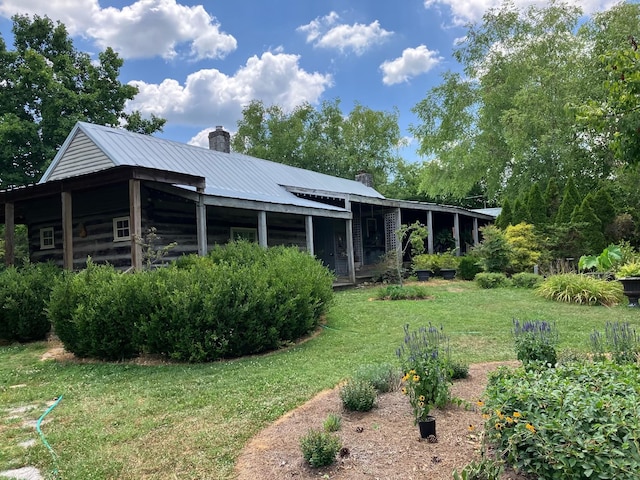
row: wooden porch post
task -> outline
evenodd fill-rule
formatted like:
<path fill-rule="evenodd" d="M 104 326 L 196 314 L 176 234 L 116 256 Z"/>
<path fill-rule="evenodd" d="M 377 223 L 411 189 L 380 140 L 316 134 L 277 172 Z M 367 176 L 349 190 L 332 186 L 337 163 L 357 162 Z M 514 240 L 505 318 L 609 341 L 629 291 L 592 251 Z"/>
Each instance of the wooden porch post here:
<path fill-rule="evenodd" d="M 72 212 L 72 197 L 71 192 L 62 192 L 61 196 L 62 204 L 62 226 L 63 248 L 63 268 L 69 271 L 73 271 L 73 238 L 72 221 L 73 217 Z"/>
<path fill-rule="evenodd" d="M 460 234 L 459 225 L 459 214 L 455 212 L 454 217 L 454 237 L 456 249 L 456 255 L 459 256 L 461 255 Z"/>
<path fill-rule="evenodd" d="M 313 216 L 309 215 L 305 217 L 306 246 L 307 251 L 310 255 L 314 256 L 314 248 L 313 225 Z"/>
<path fill-rule="evenodd" d="M 267 220 L 266 211 L 260 211 L 258 217 L 258 229 L 259 245 L 266 248 L 268 246 L 267 233 Z"/>
<path fill-rule="evenodd" d="M 353 222 L 352 218 L 346 219 L 346 233 L 347 255 L 347 262 L 348 274 L 350 282 L 354 284 L 356 283 L 355 266 L 355 261 L 353 239 Z M 348 197 L 345 201 L 345 209 L 352 213 L 351 210 L 351 203 Z"/>
<path fill-rule="evenodd" d="M 433 234 L 434 236 L 433 225 L 433 213 L 430 209 L 427 212 L 427 229 L 428 233 L 427 242 L 427 250 L 429 254 L 434 254 L 434 239 Z"/>
<path fill-rule="evenodd" d="M 140 190 L 141 184 L 140 180 L 129 179 L 130 221 L 131 247 L 131 265 L 134 270 L 142 270 L 142 250 L 141 246 L 137 240 L 142 237 L 141 214 L 141 192 Z"/>
<path fill-rule="evenodd" d="M 199 194 L 196 206 L 197 239 L 198 247 L 198 255 L 202 256 L 206 256 L 208 251 L 207 238 L 207 230 L 206 207 L 204 200 L 204 195 L 200 189 L 198 189 Z"/>
<path fill-rule="evenodd" d="M 473 219 L 473 233 L 472 231 L 474 246 L 478 246 L 479 242 L 478 219 L 475 216 Z"/>
<path fill-rule="evenodd" d="M 15 264 L 15 208 L 14 203 L 10 202 L 5 204 L 5 264 L 7 267 Z"/>
<path fill-rule="evenodd" d="M 393 234 L 396 238 L 396 251 L 399 258 L 400 256 L 400 262 L 402 262 L 402 250 L 403 252 L 402 244 L 403 238 L 397 238 L 397 233 L 402 227 L 401 208 L 396 208 L 396 217 L 395 215 L 396 222 Z"/>

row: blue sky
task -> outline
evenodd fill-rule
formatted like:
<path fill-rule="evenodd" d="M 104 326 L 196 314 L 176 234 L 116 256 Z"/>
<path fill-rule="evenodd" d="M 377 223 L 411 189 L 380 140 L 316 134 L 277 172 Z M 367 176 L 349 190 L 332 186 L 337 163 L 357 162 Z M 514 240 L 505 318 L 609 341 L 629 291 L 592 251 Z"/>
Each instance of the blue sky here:
<path fill-rule="evenodd" d="M 410 137 L 408 126 L 417 121 L 411 110 L 440 79 L 443 72 L 459 68 L 450 56 L 456 41 L 465 35 L 465 23 L 478 21 L 489 8 L 499 6 L 500 0 L 398 0 L 394 2 L 378 0 L 242 0 L 228 1 L 144 0 L 133 1 L 61 0 L 0 0 L 0 32 L 11 49 L 11 16 L 17 13 L 46 15 L 65 24 L 77 48 L 93 55 L 111 45 L 125 61 L 119 80 L 137 85 L 141 92 L 126 108 L 140 110 L 146 115 L 153 113 L 168 119 L 162 137 L 206 147 L 206 134 L 220 124 L 233 133 L 244 105 L 254 99 L 290 109 L 306 101 L 318 106 L 323 100 L 340 99 L 343 110 L 347 114 L 357 102 L 374 110 L 398 111 L 400 126 L 409 144 L 400 151 L 405 160 L 415 160 L 417 145 Z M 587 13 L 604 9 L 612 4 L 612 0 L 569 0 L 581 6 Z M 518 6 L 546 3 L 533 0 L 513 0 Z"/>

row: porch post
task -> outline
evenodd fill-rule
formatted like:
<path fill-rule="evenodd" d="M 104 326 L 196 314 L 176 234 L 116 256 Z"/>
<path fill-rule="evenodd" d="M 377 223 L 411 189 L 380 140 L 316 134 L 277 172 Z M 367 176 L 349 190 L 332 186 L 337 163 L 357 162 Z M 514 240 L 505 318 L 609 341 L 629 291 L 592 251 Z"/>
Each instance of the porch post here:
<path fill-rule="evenodd" d="M 313 226 L 313 216 L 309 215 L 305 217 L 305 222 L 306 244 L 307 252 L 312 256 L 314 256 L 314 249 Z"/>
<path fill-rule="evenodd" d="M 456 255 L 459 256 L 461 255 L 460 234 L 459 227 L 459 214 L 455 212 L 454 217 L 454 237 L 456 249 Z"/>
<path fill-rule="evenodd" d="M 353 239 L 353 222 L 352 216 L 346 220 L 346 233 L 347 255 L 347 262 L 348 274 L 350 282 L 354 284 L 356 283 L 355 268 L 355 261 Z M 351 203 L 348 197 L 345 201 L 345 209 L 349 211 L 353 215 L 351 211 Z"/>
<path fill-rule="evenodd" d="M 478 219 L 475 216 L 473 219 L 473 233 L 472 231 L 474 246 L 478 246 L 479 242 Z"/>
<path fill-rule="evenodd" d="M 427 210 L 427 228 L 428 232 L 427 241 L 427 250 L 429 254 L 434 254 L 434 248 L 433 215 L 431 210 Z"/>
<path fill-rule="evenodd" d="M 71 193 L 66 191 L 61 193 L 62 207 L 62 226 L 63 248 L 63 266 L 65 270 L 73 271 L 73 242 L 72 219 L 72 197 Z"/>
<path fill-rule="evenodd" d="M 142 248 L 138 241 L 142 236 L 141 213 L 141 193 L 140 189 L 141 185 L 140 180 L 129 179 L 130 221 L 131 247 L 131 265 L 134 270 L 142 270 Z"/>
<path fill-rule="evenodd" d="M 399 207 L 395 209 L 397 214 L 395 216 L 396 222 L 393 234 L 396 239 L 396 250 L 397 254 L 400 258 L 400 262 L 402 263 L 402 250 L 403 252 L 402 244 L 403 238 L 398 238 L 397 233 L 402 227 L 401 209 Z"/>
<path fill-rule="evenodd" d="M 266 248 L 268 246 L 267 239 L 267 222 L 266 211 L 259 211 L 258 220 L 258 229 L 259 245 Z"/>
<path fill-rule="evenodd" d="M 10 202 L 5 204 L 5 264 L 7 267 L 15 264 L 15 208 L 14 203 Z"/>
<path fill-rule="evenodd" d="M 196 205 L 196 219 L 197 233 L 198 255 L 202 256 L 206 256 L 208 251 L 207 238 L 207 230 L 206 207 L 204 200 L 204 196 L 200 188 L 199 191 L 198 201 Z"/>

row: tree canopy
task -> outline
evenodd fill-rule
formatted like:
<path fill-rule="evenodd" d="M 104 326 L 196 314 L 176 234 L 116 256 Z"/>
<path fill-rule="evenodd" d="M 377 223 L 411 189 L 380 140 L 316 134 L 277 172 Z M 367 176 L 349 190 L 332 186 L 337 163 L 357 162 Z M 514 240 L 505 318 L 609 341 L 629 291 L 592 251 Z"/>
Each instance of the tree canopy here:
<path fill-rule="evenodd" d="M 263 102 L 255 100 L 244 108 L 242 118 L 238 123 L 238 129 L 232 140 L 232 148 L 238 152 L 335 176 L 352 179 L 361 171 L 373 175 L 374 187 L 383 192 L 391 177 L 398 173 L 401 160 L 397 152 L 401 139 L 397 112 L 376 111 L 357 104 L 346 117 L 340 108 L 340 100 L 326 101 L 317 109 L 309 104 L 300 105 L 291 112 L 286 112 L 278 105 L 265 106 Z"/>
<path fill-rule="evenodd" d="M 111 126 L 123 126 L 127 129 L 143 133 L 151 133 L 161 129 L 166 120 L 153 116 L 144 120 L 139 112 L 124 113 L 125 103 L 137 94 L 136 87 L 120 83 L 118 76 L 124 61 L 110 48 L 99 53 L 96 60 L 75 48 L 63 24 L 54 22 L 47 17 L 15 15 L 13 20 L 14 49 L 8 49 L 5 40 L 0 36 L 0 118 L 0 188 L 29 184 L 38 180 L 77 121 L 84 121 Z"/>
<path fill-rule="evenodd" d="M 414 110 L 421 123 L 413 126 L 412 131 L 420 142 L 420 153 L 433 159 L 423 173 L 422 188 L 429 194 L 455 193 L 462 196 L 475 184 L 482 184 L 491 199 L 506 194 L 512 196 L 538 182 L 544 185 L 554 176 L 561 186 L 572 176 L 581 192 L 594 188 L 600 180 L 609 178 L 617 164 L 606 142 L 594 142 L 593 127 L 576 122 L 576 109 L 567 107 L 602 101 L 609 95 L 604 85 L 608 73 L 598 66 L 598 59 L 615 48 L 631 34 L 640 31 L 640 4 L 623 3 L 591 17 L 586 23 L 580 24 L 583 14 L 580 8 L 552 0 L 543 7 L 533 6 L 521 11 L 509 2 L 485 14 L 481 22 L 471 25 L 464 39 L 456 48 L 454 56 L 462 67 L 462 72 L 446 71 L 441 84 L 431 89 Z"/>

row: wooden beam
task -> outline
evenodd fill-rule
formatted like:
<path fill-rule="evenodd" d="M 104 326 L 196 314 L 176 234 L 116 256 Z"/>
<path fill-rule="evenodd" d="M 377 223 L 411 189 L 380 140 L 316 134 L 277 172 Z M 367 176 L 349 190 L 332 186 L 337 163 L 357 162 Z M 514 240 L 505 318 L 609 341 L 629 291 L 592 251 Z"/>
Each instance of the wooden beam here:
<path fill-rule="evenodd" d="M 474 246 L 480 245 L 479 244 L 479 236 L 478 223 L 478 219 L 474 217 L 473 220 L 473 231 L 472 233 Z"/>
<path fill-rule="evenodd" d="M 129 180 L 130 222 L 131 246 L 131 265 L 134 270 L 142 270 L 142 249 L 138 240 L 142 238 L 141 213 L 141 201 L 140 180 L 134 180 Z"/>
<path fill-rule="evenodd" d="M 454 237 L 456 248 L 456 255 L 459 256 L 461 255 L 460 235 L 459 220 L 459 214 L 455 212 L 454 217 L 454 224 L 453 229 Z"/>
<path fill-rule="evenodd" d="M 15 264 L 15 208 L 12 202 L 5 203 L 5 264 L 7 267 Z"/>
<path fill-rule="evenodd" d="M 196 214 L 197 230 L 198 252 L 199 256 L 206 256 L 208 251 L 207 238 L 207 227 L 206 210 L 206 206 L 203 199 L 203 194 L 200 194 L 199 200 L 196 204 Z"/>
<path fill-rule="evenodd" d="M 266 211 L 263 210 L 258 212 L 258 231 L 259 245 L 266 248 L 268 246 L 267 235 L 267 220 Z"/>
<path fill-rule="evenodd" d="M 72 193 L 64 190 L 61 194 L 62 208 L 62 228 L 63 250 L 63 268 L 69 271 L 73 271 L 73 232 L 72 228 L 73 224 L 72 205 Z"/>
<path fill-rule="evenodd" d="M 306 239 L 307 251 L 310 255 L 314 256 L 314 248 L 313 225 L 313 218 L 310 214 L 305 217 L 305 227 Z"/>
<path fill-rule="evenodd" d="M 346 219 L 346 232 L 347 254 L 347 262 L 348 274 L 350 282 L 354 284 L 356 283 L 355 265 L 355 260 L 353 238 L 353 219 Z M 351 203 L 348 197 L 345 201 L 345 209 L 351 211 Z"/>
<path fill-rule="evenodd" d="M 433 216 L 432 211 L 428 210 L 427 213 L 427 228 L 428 232 L 427 241 L 427 250 L 429 254 L 434 254 L 434 239 L 433 220 Z"/>

